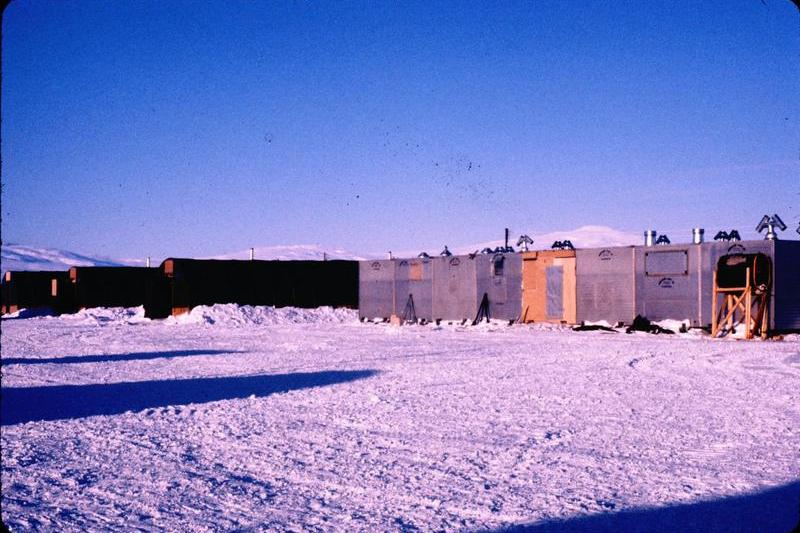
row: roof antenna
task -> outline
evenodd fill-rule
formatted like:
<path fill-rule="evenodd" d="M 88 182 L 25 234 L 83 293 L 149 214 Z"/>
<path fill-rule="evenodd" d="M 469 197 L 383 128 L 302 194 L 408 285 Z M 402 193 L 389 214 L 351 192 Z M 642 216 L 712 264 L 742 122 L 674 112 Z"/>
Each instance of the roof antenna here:
<path fill-rule="evenodd" d="M 768 215 L 764 215 L 759 223 L 756 227 L 756 231 L 760 233 L 766 229 L 768 230 L 765 236 L 765 240 L 776 240 L 778 235 L 774 232 L 776 227 L 782 231 L 786 231 L 787 226 L 776 213 L 771 217 Z"/>
<path fill-rule="evenodd" d="M 532 238 L 525 234 L 519 236 L 519 238 L 516 243 L 518 247 L 521 247 L 521 250 L 525 252 L 529 251 L 529 245 L 531 245 L 535 242 Z"/>

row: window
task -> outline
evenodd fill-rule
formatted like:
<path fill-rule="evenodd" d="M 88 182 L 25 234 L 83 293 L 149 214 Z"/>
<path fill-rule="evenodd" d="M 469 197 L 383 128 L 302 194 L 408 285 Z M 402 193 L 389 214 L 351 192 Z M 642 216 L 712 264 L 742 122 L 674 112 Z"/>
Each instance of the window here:
<path fill-rule="evenodd" d="M 496 278 L 504 275 L 504 256 L 496 256 L 493 260 L 493 274 Z"/>
<path fill-rule="evenodd" d="M 649 252 L 645 253 L 645 272 L 647 276 L 682 275 L 688 275 L 688 252 L 684 250 L 679 251 Z"/>

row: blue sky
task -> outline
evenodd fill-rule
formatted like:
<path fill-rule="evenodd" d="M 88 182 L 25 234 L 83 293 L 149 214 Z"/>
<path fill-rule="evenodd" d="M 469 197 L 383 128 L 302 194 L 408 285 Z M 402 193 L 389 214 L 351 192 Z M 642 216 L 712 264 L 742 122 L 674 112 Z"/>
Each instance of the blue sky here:
<path fill-rule="evenodd" d="M 795 228 L 800 218 L 800 12 L 789 0 L 694 2 L 278 2 L 14 1 L 4 13 L 2 68 L 2 241 L 121 257 L 204 255 L 268 245 L 311 243 L 360 251 L 431 248 L 497 239 L 507 225 L 517 235 L 599 224 L 634 232 L 649 228 L 688 237 L 690 227 L 737 228 L 747 236 L 763 214 L 777 212 Z"/>

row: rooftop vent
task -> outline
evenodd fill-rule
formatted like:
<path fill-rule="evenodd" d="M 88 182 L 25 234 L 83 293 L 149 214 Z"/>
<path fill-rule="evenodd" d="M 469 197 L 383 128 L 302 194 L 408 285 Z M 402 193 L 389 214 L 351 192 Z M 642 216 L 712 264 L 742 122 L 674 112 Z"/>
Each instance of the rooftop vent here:
<path fill-rule="evenodd" d="M 667 245 L 671 244 L 671 242 L 667 235 L 660 235 L 655 242 L 656 245 Z"/>
<path fill-rule="evenodd" d="M 700 244 L 704 242 L 704 229 L 702 228 L 693 228 L 692 231 L 692 240 L 693 244 Z"/>
<path fill-rule="evenodd" d="M 655 243 L 655 241 L 657 233 L 655 230 L 647 230 L 644 232 L 645 242 L 645 246 L 653 246 Z"/>
<path fill-rule="evenodd" d="M 448 245 L 445 245 L 443 251 L 438 255 L 446 257 L 452 256 L 452 254 L 449 250 L 447 246 Z"/>

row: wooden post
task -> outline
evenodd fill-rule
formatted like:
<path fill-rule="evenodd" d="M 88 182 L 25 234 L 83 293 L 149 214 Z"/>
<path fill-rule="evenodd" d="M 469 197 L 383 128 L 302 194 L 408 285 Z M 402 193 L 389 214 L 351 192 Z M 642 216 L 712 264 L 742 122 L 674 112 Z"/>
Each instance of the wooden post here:
<path fill-rule="evenodd" d="M 711 332 L 712 338 L 717 336 L 718 330 L 718 314 L 717 303 L 718 299 L 717 282 L 717 273 L 715 268 L 713 273 L 712 298 L 712 304 L 711 317 L 712 321 L 711 328 Z"/>

